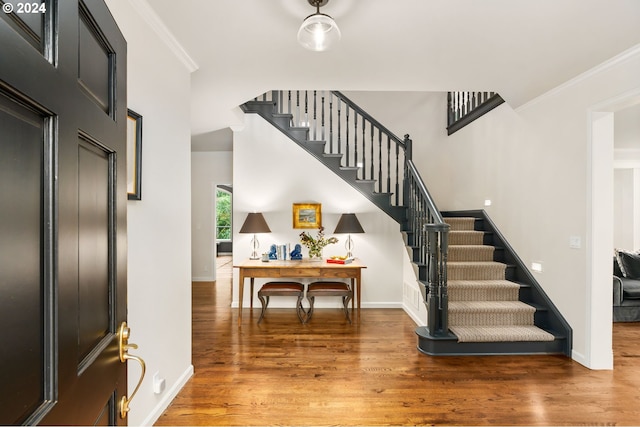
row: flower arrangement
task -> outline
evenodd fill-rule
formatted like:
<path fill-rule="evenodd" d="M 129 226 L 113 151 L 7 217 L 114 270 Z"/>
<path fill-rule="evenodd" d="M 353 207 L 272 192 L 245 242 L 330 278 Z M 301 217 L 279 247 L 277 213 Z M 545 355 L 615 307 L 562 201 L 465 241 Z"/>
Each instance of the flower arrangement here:
<path fill-rule="evenodd" d="M 324 227 L 320 227 L 317 234 L 317 238 L 313 238 L 310 234 L 306 232 L 302 232 L 300 235 L 301 243 L 308 248 L 310 259 L 318 258 L 322 258 L 322 251 L 324 247 L 330 244 L 338 243 L 338 239 L 335 237 L 325 238 L 324 233 Z"/>

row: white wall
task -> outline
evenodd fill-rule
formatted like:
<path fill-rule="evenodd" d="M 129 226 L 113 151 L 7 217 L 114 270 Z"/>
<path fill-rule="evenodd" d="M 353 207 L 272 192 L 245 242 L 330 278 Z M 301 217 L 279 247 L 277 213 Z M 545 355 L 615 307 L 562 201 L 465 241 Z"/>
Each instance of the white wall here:
<path fill-rule="evenodd" d="M 266 252 L 271 244 L 298 243 L 301 230 L 292 228 L 292 203 L 322 203 L 322 222 L 327 236 L 332 236 L 341 213 L 355 212 L 366 233 L 352 235 L 355 245 L 354 254 L 368 266 L 362 273 L 362 307 L 402 307 L 402 276 L 404 248 L 399 224 L 381 211 L 367 199 L 274 127 L 255 114 L 247 114 L 244 118 L 244 127 L 234 131 L 234 215 L 233 219 L 234 243 L 233 259 L 236 264 L 249 257 L 251 235 L 237 233 L 249 212 L 262 212 L 272 232 L 258 236 L 261 245 L 260 252 Z M 337 244 L 327 246 L 324 251 L 325 256 L 344 254 L 345 235 L 335 235 L 341 240 Z M 233 307 L 238 305 L 238 271 L 234 271 Z M 328 301 L 319 301 L 318 306 L 338 304 L 335 298 Z M 249 294 L 246 285 L 244 306 L 248 308 Z M 256 290 L 265 281 L 256 279 Z M 303 255 L 307 256 L 307 249 L 303 247 Z M 290 306 L 291 301 L 284 301 L 285 306 Z M 255 297 L 254 305 L 261 306 Z M 280 303 L 274 299 L 273 306 Z M 315 236 L 316 230 L 310 230 Z"/>
<path fill-rule="evenodd" d="M 601 104 L 638 91 L 640 70 L 640 48 L 636 48 L 592 70 L 515 111 L 505 104 L 448 138 L 444 132 L 446 120 L 444 94 L 377 93 L 360 96 L 356 93 L 346 94 L 395 132 L 411 132 L 414 143 L 414 160 L 441 210 L 482 209 L 485 198 L 494 201 L 486 210 L 526 264 L 536 261 L 543 263 L 543 272 L 534 275 L 574 329 L 573 358 L 591 368 L 612 368 L 610 298 L 605 297 L 591 301 L 591 292 L 610 292 L 610 274 L 591 284 L 594 265 L 602 266 L 603 271 L 610 271 L 610 256 L 599 258 L 591 265 L 591 238 L 603 229 L 611 228 L 611 224 L 591 224 L 594 204 L 612 210 L 613 189 L 608 189 L 612 200 L 591 200 L 592 152 L 599 152 L 592 147 L 591 112 L 599 110 Z M 580 249 L 569 248 L 569 236 L 578 236 L 583 244 Z M 595 309 L 602 318 L 590 319 Z M 609 169 L 613 175 L 613 164 L 610 158 Z M 600 324 L 603 328 L 594 328 L 593 324 Z M 413 123 L 417 115 L 421 121 Z"/>
<path fill-rule="evenodd" d="M 147 363 L 147 373 L 141 388 L 132 403 L 128 421 L 129 425 L 152 424 L 168 405 L 173 397 L 192 373 L 191 357 L 190 190 L 190 74 L 151 30 L 145 19 L 134 10 L 127 0 L 107 0 L 108 5 L 128 43 L 128 106 L 143 116 L 142 171 L 142 201 L 128 201 L 128 321 L 131 328 L 131 341 L 139 345 L 139 349 L 130 352 L 141 356 Z M 157 371 L 166 381 L 166 389 L 161 395 L 154 395 L 152 388 L 152 377 Z M 137 364 L 129 364 L 129 394 L 134 390 L 140 372 Z"/>
<path fill-rule="evenodd" d="M 614 246 L 621 249 L 636 250 L 640 249 L 640 104 L 639 104 L 614 112 L 614 153 L 615 181 L 614 186 L 615 190 L 614 197 Z"/>
<path fill-rule="evenodd" d="M 614 247 L 620 249 L 631 250 L 635 249 L 633 236 L 634 224 L 634 169 L 614 169 Z"/>
<path fill-rule="evenodd" d="M 214 281 L 216 266 L 215 259 L 216 255 L 215 248 L 215 197 L 216 185 L 223 184 L 233 184 L 232 167 L 233 157 L 230 151 L 222 152 L 191 152 L 191 195 L 192 209 L 191 214 L 192 226 L 192 281 Z"/>

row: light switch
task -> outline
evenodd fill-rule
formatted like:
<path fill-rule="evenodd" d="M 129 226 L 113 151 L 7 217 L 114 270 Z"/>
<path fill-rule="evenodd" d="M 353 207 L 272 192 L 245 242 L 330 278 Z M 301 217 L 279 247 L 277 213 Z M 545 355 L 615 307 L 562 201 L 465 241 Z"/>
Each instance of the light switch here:
<path fill-rule="evenodd" d="M 570 236 L 569 239 L 569 247 L 574 249 L 578 249 L 581 248 L 581 240 L 580 236 Z"/>

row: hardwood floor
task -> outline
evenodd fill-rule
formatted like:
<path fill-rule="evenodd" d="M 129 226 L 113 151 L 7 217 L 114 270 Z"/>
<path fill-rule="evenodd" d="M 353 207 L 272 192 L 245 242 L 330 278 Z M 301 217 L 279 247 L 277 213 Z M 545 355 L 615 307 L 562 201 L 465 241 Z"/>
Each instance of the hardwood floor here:
<path fill-rule="evenodd" d="M 363 309 L 360 321 L 349 325 L 340 309 L 316 309 L 310 324 L 301 325 L 293 309 L 269 309 L 261 325 L 256 324 L 260 309 L 245 309 L 242 328 L 238 328 L 236 309 L 230 309 L 231 259 L 218 270 L 218 282 L 197 282 L 193 284 L 193 360 L 195 374 L 155 425 L 435 425 L 640 425 L 640 324 L 614 324 L 614 371 L 592 371 L 564 356 L 431 357 L 419 353 L 416 348 L 415 323 L 400 309 Z"/>

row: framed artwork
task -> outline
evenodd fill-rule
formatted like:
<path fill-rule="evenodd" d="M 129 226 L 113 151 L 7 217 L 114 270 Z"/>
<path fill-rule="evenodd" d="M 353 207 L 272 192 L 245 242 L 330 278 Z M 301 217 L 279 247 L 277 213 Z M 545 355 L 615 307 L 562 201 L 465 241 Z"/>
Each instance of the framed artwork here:
<path fill-rule="evenodd" d="M 322 227 L 321 214 L 321 204 L 297 203 L 293 203 L 293 229 L 316 229 Z"/>
<path fill-rule="evenodd" d="M 142 123 L 142 116 L 132 110 L 128 109 L 127 126 L 127 191 L 129 200 L 141 200 L 141 169 Z"/>

